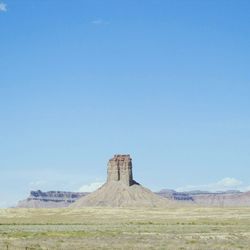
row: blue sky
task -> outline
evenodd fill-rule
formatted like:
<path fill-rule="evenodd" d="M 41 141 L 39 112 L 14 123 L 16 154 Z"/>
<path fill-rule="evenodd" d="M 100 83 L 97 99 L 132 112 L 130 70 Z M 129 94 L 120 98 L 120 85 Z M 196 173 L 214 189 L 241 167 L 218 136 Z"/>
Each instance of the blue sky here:
<path fill-rule="evenodd" d="M 8 206 L 27 196 L 30 189 L 55 190 L 84 190 L 95 187 L 106 179 L 106 166 L 108 159 L 117 153 L 130 153 L 133 159 L 135 179 L 153 190 L 164 188 L 183 189 L 237 189 L 247 190 L 250 185 L 250 41 L 250 2 L 246 0 L 209 0 L 205 1 L 193 0 L 170 1 L 166 0 L 76 0 L 72 1 L 56 0 L 35 1 L 31 0 L 0 0 L 0 187 L 1 207 Z"/>

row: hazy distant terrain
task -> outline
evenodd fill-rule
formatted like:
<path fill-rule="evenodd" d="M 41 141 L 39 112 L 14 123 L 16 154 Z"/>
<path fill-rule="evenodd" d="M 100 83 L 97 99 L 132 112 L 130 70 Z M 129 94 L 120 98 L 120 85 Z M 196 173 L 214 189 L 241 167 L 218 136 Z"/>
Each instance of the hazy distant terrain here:
<path fill-rule="evenodd" d="M 55 209 L 4 209 L 0 210 L 0 249 L 58 249 L 62 250 L 79 249 L 171 249 L 249 249 L 250 243 L 250 208 L 210 208 L 188 207 L 179 207 L 177 208 L 158 209 L 106 208 L 91 208 L 71 209 L 67 208 Z"/>
<path fill-rule="evenodd" d="M 211 250 L 218 249 L 249 249 L 250 241 L 250 206 L 250 193 L 244 193 L 233 191 L 212 193 L 199 191 L 189 192 L 177 192 L 173 190 L 164 190 L 154 193 L 133 180 L 132 167 L 132 160 L 130 155 L 116 155 L 108 161 L 107 179 L 106 183 L 92 193 L 77 193 L 57 191 L 43 192 L 34 190 L 26 200 L 19 202 L 19 208 L 0 210 L 0 249 L 56 249 L 60 250 L 81 249 L 178 249 L 207 249 Z M 53 206 L 57 208 L 48 208 Z"/>
<path fill-rule="evenodd" d="M 89 193 L 87 193 L 81 192 L 83 193 L 75 192 L 55 191 L 43 192 L 40 190 L 36 190 L 38 191 L 31 191 L 29 196 L 27 199 L 19 201 L 17 205 L 17 207 L 22 208 L 52 208 L 67 207 L 73 203 L 81 197 Z"/>
<path fill-rule="evenodd" d="M 192 204 L 205 206 L 226 207 L 237 207 L 235 206 L 243 207 L 250 206 L 250 192 L 241 192 L 236 190 L 232 190 L 221 192 L 215 192 L 197 191 L 181 192 L 177 192 L 173 190 L 166 190 L 168 189 L 157 192 L 157 194 L 168 199 L 177 201 L 182 202 L 186 202 Z"/>
<path fill-rule="evenodd" d="M 223 192 L 213 192 L 215 193 L 200 191 L 181 192 L 177 192 L 174 190 L 164 189 L 155 193 L 160 196 L 176 202 L 207 206 L 223 207 L 228 206 L 228 207 L 237 206 L 250 206 L 250 192 L 242 192 L 234 190 Z M 28 198 L 19 202 L 18 203 L 17 207 L 24 208 L 52 208 L 67 207 L 81 198 L 91 193 L 81 193 L 71 192 L 55 191 L 43 192 L 39 190 L 37 191 L 31 191 Z M 112 191 L 106 192 L 111 195 Z"/>

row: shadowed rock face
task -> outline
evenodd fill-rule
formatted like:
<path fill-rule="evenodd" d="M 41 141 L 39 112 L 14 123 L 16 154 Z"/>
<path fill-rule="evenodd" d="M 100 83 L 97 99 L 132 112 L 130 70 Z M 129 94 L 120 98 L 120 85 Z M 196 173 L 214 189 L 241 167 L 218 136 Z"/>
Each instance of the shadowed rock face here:
<path fill-rule="evenodd" d="M 111 159 L 109 160 L 108 165 L 108 169 L 107 173 L 108 177 L 107 178 L 107 182 L 114 181 L 120 181 L 124 183 L 126 185 L 130 186 L 133 184 L 132 165 L 132 160 L 130 157 L 130 155 L 116 155 Z"/>

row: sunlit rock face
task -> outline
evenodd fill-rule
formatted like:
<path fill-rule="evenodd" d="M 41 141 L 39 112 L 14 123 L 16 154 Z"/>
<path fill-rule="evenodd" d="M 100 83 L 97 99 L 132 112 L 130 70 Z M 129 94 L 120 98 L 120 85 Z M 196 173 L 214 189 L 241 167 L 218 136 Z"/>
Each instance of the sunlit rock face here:
<path fill-rule="evenodd" d="M 107 180 L 105 184 L 92 193 L 81 198 L 70 206 L 73 208 L 90 207 L 104 206 L 109 207 L 166 207 L 171 206 L 173 202 L 163 197 L 157 195 L 148 189 L 144 187 L 137 182 L 133 180 L 132 167 L 132 160 L 129 154 L 116 154 L 113 158 L 108 161 L 107 176 Z"/>
<path fill-rule="evenodd" d="M 108 161 L 108 173 L 107 182 L 114 181 L 120 181 L 129 186 L 131 186 L 133 183 L 132 164 L 132 160 L 130 156 L 131 155 L 114 155 L 114 157 Z"/>

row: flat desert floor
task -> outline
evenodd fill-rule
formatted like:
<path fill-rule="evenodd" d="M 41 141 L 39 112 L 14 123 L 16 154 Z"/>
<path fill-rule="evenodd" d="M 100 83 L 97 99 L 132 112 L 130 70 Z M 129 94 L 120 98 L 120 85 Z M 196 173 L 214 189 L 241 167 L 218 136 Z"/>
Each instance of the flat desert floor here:
<path fill-rule="evenodd" d="M 79 249 L 175 249 L 207 249 L 211 250 L 216 249 L 250 249 L 250 208 L 223 208 L 177 207 L 179 208 L 155 209 L 110 208 L 54 209 L 0 209 L 0 249 L 21 249 L 25 250 L 38 249 L 58 249 L 62 250 Z"/>

